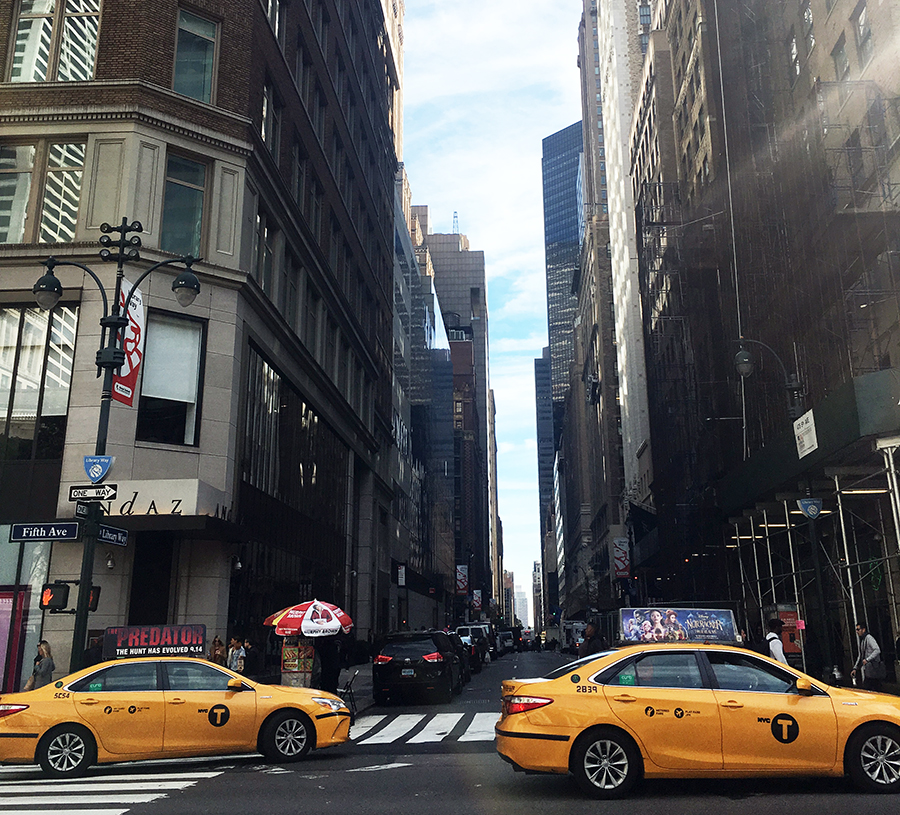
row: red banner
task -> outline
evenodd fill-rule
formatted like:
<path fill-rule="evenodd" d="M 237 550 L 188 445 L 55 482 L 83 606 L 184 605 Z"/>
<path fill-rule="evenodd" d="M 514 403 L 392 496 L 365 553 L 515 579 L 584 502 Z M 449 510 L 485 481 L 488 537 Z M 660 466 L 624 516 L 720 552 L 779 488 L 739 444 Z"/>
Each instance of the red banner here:
<path fill-rule="evenodd" d="M 123 347 L 125 352 L 125 361 L 118 374 L 113 376 L 112 398 L 132 408 L 144 350 L 145 322 L 141 290 L 135 290 L 129 305 L 128 316 L 129 322 L 124 331 Z M 119 302 L 120 311 L 124 306 L 125 300 L 131 290 L 131 284 L 124 280 Z"/>

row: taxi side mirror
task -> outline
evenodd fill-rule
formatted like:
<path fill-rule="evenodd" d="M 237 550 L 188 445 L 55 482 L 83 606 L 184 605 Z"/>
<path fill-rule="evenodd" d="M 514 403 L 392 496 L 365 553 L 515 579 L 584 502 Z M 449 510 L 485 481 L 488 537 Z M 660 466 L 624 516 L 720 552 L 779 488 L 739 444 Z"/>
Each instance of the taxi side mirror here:
<path fill-rule="evenodd" d="M 802 677 L 798 677 L 795 684 L 798 692 L 801 695 L 809 696 L 813 694 L 812 686 L 809 680 Z"/>
<path fill-rule="evenodd" d="M 233 678 L 228 680 L 227 685 L 227 690 L 232 691 L 238 692 L 243 690 L 244 686 L 242 680 L 237 678 Z"/>

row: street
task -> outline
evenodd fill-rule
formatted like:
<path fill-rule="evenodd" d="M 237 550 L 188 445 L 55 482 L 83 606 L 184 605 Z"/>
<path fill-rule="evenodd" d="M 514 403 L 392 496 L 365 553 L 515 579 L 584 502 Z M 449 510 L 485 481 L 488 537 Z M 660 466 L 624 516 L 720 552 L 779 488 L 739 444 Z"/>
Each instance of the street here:
<path fill-rule="evenodd" d="M 503 678 L 542 675 L 569 658 L 557 654 L 528 652 L 508 655 L 486 666 L 450 704 L 394 705 L 363 710 L 352 731 L 353 743 L 311 754 L 304 762 L 287 765 L 268 764 L 260 755 L 124 764 L 94 768 L 84 779 L 61 782 L 44 780 L 37 768 L 0 767 L 0 815 L 55 812 L 90 813 L 98 815 L 193 815 L 216 812 L 252 813 L 271 812 L 395 813 L 399 815 L 511 814 L 539 811 L 553 815 L 612 813 L 627 805 L 631 813 L 657 815 L 664 807 L 666 815 L 790 813 L 794 815 L 837 815 L 860 805 L 860 794 L 844 779 L 645 781 L 626 802 L 597 802 L 584 797 L 569 777 L 515 773 L 495 752 L 492 731 L 499 712 L 499 687 Z M 865 796 L 865 810 L 870 813 L 894 813 L 897 800 L 892 796 Z"/>

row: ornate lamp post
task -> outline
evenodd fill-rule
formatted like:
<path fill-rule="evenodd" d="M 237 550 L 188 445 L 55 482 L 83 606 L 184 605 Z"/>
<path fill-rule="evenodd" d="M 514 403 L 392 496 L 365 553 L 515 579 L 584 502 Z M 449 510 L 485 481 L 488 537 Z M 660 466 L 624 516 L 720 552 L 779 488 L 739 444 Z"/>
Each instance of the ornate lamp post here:
<path fill-rule="evenodd" d="M 34 284 L 33 291 L 40 309 L 50 310 L 56 306 L 64 291 L 54 271 L 57 267 L 74 266 L 83 270 L 97 284 L 103 303 L 101 342 L 96 355 L 97 376 L 104 372 L 95 455 L 105 455 L 112 395 L 113 378 L 125 361 L 124 332 L 129 322 L 128 311 L 132 298 L 140 283 L 155 269 L 174 264 L 183 264 L 186 268 L 173 280 L 172 289 L 180 306 L 186 307 L 192 304 L 200 290 L 200 282 L 190 267 L 201 259 L 189 255 L 157 262 L 144 271 L 133 284 L 121 308 L 119 304 L 121 296 L 125 261 L 140 261 L 141 239 L 129 234 L 143 232 L 141 223 L 123 218 L 120 226 L 101 225 L 101 260 L 117 262 L 114 297 L 111 309 L 103 284 L 97 274 L 87 266 L 75 261 L 62 261 L 52 256 L 41 262 L 48 271 Z M 75 614 L 70 671 L 83 668 L 94 557 L 101 509 L 100 504 L 95 504 L 91 515 L 85 525 L 83 556 Z M 118 233 L 118 239 L 110 238 L 110 233 Z"/>

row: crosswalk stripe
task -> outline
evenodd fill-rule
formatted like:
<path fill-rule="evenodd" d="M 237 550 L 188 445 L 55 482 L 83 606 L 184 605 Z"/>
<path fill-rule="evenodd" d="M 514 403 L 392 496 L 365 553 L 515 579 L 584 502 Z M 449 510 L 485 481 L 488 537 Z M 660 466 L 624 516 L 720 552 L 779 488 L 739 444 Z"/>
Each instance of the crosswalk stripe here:
<path fill-rule="evenodd" d="M 425 715 L 413 714 L 403 714 L 398 716 L 389 722 L 387 727 L 375 734 L 364 738 L 366 744 L 384 744 L 393 742 L 399 739 L 425 718 Z"/>
<path fill-rule="evenodd" d="M 408 740 L 409 743 L 427 743 L 440 741 L 448 735 L 462 718 L 464 714 L 460 713 L 435 714 L 423 730 Z"/>
<path fill-rule="evenodd" d="M 494 728 L 499 719 L 499 714 L 495 712 L 491 713 L 476 713 L 472 723 L 466 730 L 464 734 L 458 738 L 460 742 L 494 740 Z"/>
<path fill-rule="evenodd" d="M 144 794 L 124 796 L 118 795 L 78 795 L 66 796 L 65 805 L 90 805 L 111 804 L 116 806 L 148 803 L 166 796 L 166 792 L 160 792 L 153 794 Z M 42 796 L 17 796 L 7 799 L 6 803 L 21 806 L 36 806 L 53 807 L 56 815 L 55 807 L 60 803 L 60 797 L 56 795 L 46 795 Z M 0 813 L 4 812 L 0 804 Z"/>
<path fill-rule="evenodd" d="M 159 782 L 183 781 L 190 785 L 204 779 L 212 778 L 222 774 L 221 772 L 208 772 L 204 773 L 176 773 L 154 774 L 92 774 L 84 778 L 72 780 L 53 780 L 54 787 L 63 791 L 70 789 L 79 784 L 90 783 L 95 787 L 101 784 L 104 788 L 111 782 L 124 782 L 128 781 L 152 783 L 153 786 L 159 786 Z M 6 781 L 6 785 L 18 788 L 30 786 L 46 785 L 48 781 L 44 778 L 39 779 L 25 779 L 18 781 Z M 2 783 L 0 783 L 0 791 L 2 791 Z"/>
<path fill-rule="evenodd" d="M 371 716 L 364 716 L 358 719 L 351 727 L 351 740 L 357 741 L 375 726 L 386 718 L 382 715 L 373 715 Z"/>
<path fill-rule="evenodd" d="M 128 782 L 117 780 L 113 781 L 103 781 L 98 784 L 93 780 L 84 780 L 80 783 L 76 783 L 59 786 L 58 790 L 61 795 L 67 795 L 71 792 L 84 792 L 103 793 L 121 791 L 127 792 L 131 791 L 138 792 L 146 790 L 180 790 L 192 786 L 197 782 L 193 780 L 175 781 L 170 780 L 162 784 L 156 781 Z M 41 782 L 26 781 L 19 784 L 13 782 L 0 785 L 0 795 L 28 792 L 28 787 Z"/>
<path fill-rule="evenodd" d="M 72 810 L 53 808 L 53 815 L 123 815 L 129 811 L 128 809 L 82 809 Z M 35 810 L 14 810 L 0 809 L 3 815 L 36 815 Z"/>

